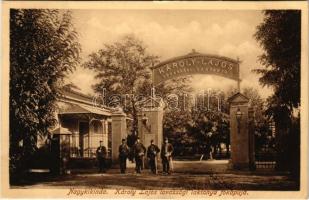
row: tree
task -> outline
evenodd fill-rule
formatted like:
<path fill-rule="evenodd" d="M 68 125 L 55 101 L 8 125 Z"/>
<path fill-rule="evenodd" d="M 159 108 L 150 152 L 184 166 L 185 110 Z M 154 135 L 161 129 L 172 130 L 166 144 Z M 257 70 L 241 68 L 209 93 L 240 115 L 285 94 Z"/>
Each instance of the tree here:
<path fill-rule="evenodd" d="M 85 62 L 83 66 L 93 70 L 98 74 L 94 77 L 100 81 L 93 86 L 95 92 L 100 93 L 105 89 L 108 93 L 109 99 L 111 99 L 109 106 L 117 106 L 121 105 L 124 107 L 124 111 L 131 114 L 133 118 L 133 132 L 137 131 L 137 112 L 136 103 L 139 99 L 135 97 L 139 97 L 140 88 L 151 76 L 150 66 L 157 61 L 157 57 L 148 53 L 146 48 L 142 41 L 138 39 L 133 35 L 127 35 L 122 38 L 120 42 L 116 42 L 113 44 L 105 44 L 103 48 L 89 55 L 89 59 Z"/>
<path fill-rule="evenodd" d="M 265 111 L 265 100 L 260 96 L 259 92 L 256 88 L 248 87 L 244 87 L 242 92 L 244 95 L 250 99 L 250 107 L 253 107 L 254 109 L 255 115 L 255 119 L 257 123 L 262 122 L 266 120 L 265 117 L 264 113 Z"/>
<path fill-rule="evenodd" d="M 206 93 L 191 95 L 184 101 L 186 105 L 184 110 L 181 106 L 179 110 L 171 110 L 165 111 L 163 125 L 164 135 L 169 137 L 174 145 L 181 146 L 181 148 L 177 148 L 175 155 L 179 155 L 199 153 L 208 155 L 211 146 L 220 148 L 220 143 L 225 143 L 228 149 L 229 141 L 229 127 L 227 115 L 226 113 L 222 113 L 222 110 L 217 110 L 218 106 L 218 96 L 220 100 L 220 108 L 227 107 L 227 102 L 224 98 L 224 94 L 217 90 Z M 186 150 L 183 146 L 189 147 Z M 183 105 L 182 101 L 180 105 Z M 215 148 L 215 154 L 217 149 Z"/>
<path fill-rule="evenodd" d="M 71 22 L 71 16 L 70 12 L 60 12 L 59 10 L 27 9 L 11 9 L 10 14 L 10 114 L 10 174 L 13 175 L 17 172 L 26 167 L 27 159 L 35 152 L 37 137 L 46 136 L 49 132 L 49 128 L 53 126 L 56 122 L 54 113 L 56 109 L 55 101 L 60 94 L 60 89 L 68 72 L 72 71 L 79 61 L 80 44 L 77 41 L 77 35 Z"/>
<path fill-rule="evenodd" d="M 151 78 L 151 71 L 150 67 L 158 62 L 158 57 L 149 53 L 144 43 L 133 35 L 126 35 L 118 42 L 111 44 L 105 44 L 103 48 L 89 55 L 89 59 L 84 63 L 84 67 L 94 70 L 96 74 L 95 78 L 99 80 L 99 82 L 93 86 L 95 92 L 100 93 L 105 89 L 107 93 L 107 98 L 110 106 L 122 106 L 127 114 L 132 116 L 133 120 L 132 133 L 138 133 L 138 123 L 137 114 L 138 112 L 137 103 L 150 97 L 152 85 Z M 164 83 L 156 88 L 156 94 L 163 98 L 169 93 L 179 92 L 185 87 L 187 78 L 178 78 Z"/>
<path fill-rule="evenodd" d="M 295 136 L 291 138 L 299 138 L 299 132 L 291 130 L 300 130 L 297 128 L 292 128 L 293 118 L 293 111 L 300 106 L 300 59 L 301 37 L 301 10 L 268 10 L 263 12 L 264 16 L 264 20 L 257 28 L 255 35 L 255 37 L 260 44 L 264 51 L 264 52 L 260 57 L 261 64 L 267 68 L 254 70 L 261 75 L 260 82 L 265 86 L 271 86 L 274 90 L 274 94 L 267 99 L 267 107 L 266 111 L 267 115 L 273 118 L 276 124 L 276 133 L 278 153 L 277 167 L 280 169 L 291 169 L 291 164 L 290 160 L 294 157 L 299 157 L 299 142 L 293 142 L 294 146 L 289 149 L 290 134 Z M 291 152 L 296 152 L 293 156 Z"/>
<path fill-rule="evenodd" d="M 300 36 L 301 38 L 300 28 L 301 18 L 300 11 L 294 10 L 279 11 L 277 10 L 268 10 L 264 12 L 264 20 L 257 28 L 257 32 L 255 33 L 255 37 L 265 51 L 260 57 L 261 64 L 267 68 L 254 70 L 261 75 L 260 82 L 265 86 L 269 86 L 273 87 L 275 92 L 273 96 L 270 98 L 269 103 L 276 103 L 273 101 L 278 101 L 277 104 L 283 104 L 292 112 L 294 108 L 298 108 L 300 101 L 300 51 L 301 43 Z"/>

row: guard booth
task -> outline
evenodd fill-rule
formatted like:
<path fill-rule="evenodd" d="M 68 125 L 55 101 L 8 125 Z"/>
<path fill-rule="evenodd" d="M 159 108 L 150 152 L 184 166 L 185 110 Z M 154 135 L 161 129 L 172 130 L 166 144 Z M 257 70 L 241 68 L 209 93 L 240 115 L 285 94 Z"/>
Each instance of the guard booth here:
<path fill-rule="evenodd" d="M 52 174 L 56 174 L 56 175 L 69 173 L 68 172 L 67 167 L 69 161 L 70 155 L 70 139 L 72 134 L 69 130 L 65 128 L 59 127 L 52 131 L 53 137 L 52 135 L 51 142 L 51 157 L 50 170 Z"/>

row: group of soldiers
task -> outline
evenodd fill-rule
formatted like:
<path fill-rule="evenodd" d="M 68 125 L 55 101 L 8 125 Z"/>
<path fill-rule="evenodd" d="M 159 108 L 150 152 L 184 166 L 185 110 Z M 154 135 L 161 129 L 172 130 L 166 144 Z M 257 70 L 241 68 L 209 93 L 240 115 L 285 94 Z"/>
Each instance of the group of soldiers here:
<path fill-rule="evenodd" d="M 155 145 L 153 140 L 151 140 L 151 143 L 147 149 L 147 152 L 145 146 L 141 142 L 138 137 L 132 149 L 127 146 L 125 139 L 122 139 L 122 143 L 119 147 L 119 154 L 120 172 L 125 174 L 126 170 L 126 163 L 129 156 L 131 150 L 134 156 L 135 163 L 136 165 L 135 169 L 136 173 L 140 174 L 144 167 L 144 157 L 147 156 L 148 162 L 152 173 L 157 174 L 158 170 L 157 163 L 159 152 L 161 157 L 163 168 L 163 174 L 171 174 L 171 168 L 170 164 L 172 159 L 173 147 L 168 141 L 168 138 L 165 138 L 163 143 L 161 149 L 156 145 Z M 105 172 L 106 166 L 105 162 L 107 153 L 106 147 L 102 146 L 102 141 L 100 141 L 100 145 L 97 149 L 96 153 L 99 164 L 99 172 Z"/>

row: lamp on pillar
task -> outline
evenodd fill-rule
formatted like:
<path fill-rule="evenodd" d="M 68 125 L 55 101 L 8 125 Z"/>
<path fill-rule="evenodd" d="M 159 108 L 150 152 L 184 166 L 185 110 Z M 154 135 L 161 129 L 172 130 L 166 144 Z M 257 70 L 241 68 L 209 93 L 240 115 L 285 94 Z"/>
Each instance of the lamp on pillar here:
<path fill-rule="evenodd" d="M 150 128 L 151 130 L 149 123 L 148 122 L 149 120 L 147 116 L 146 115 L 145 113 L 142 118 L 142 122 L 143 124 L 150 133 Z"/>
<path fill-rule="evenodd" d="M 241 120 L 243 113 L 241 112 L 239 106 L 236 112 L 236 117 L 237 123 L 238 135 L 240 132 L 240 126 Z"/>
<path fill-rule="evenodd" d="M 254 151 L 250 150 L 249 132 L 248 113 L 248 108 L 250 99 L 240 93 L 236 93 L 228 99 L 230 104 L 230 123 L 231 127 L 230 132 L 231 155 L 231 167 L 235 169 L 248 169 L 251 161 L 250 158 L 254 157 Z"/>

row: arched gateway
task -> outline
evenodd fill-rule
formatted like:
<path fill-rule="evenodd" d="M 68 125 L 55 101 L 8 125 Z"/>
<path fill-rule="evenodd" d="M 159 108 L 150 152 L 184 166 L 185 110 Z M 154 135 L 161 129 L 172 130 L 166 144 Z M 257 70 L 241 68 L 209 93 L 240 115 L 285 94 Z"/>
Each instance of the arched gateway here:
<path fill-rule="evenodd" d="M 152 67 L 153 83 L 154 87 L 167 80 L 181 76 L 196 74 L 208 74 L 217 75 L 237 81 L 238 89 L 240 92 L 239 61 L 225 57 L 196 53 L 194 50 L 192 52 L 184 56 L 176 57 L 160 63 Z M 253 140 L 254 136 L 250 127 L 253 114 L 252 110 L 249 107 L 249 99 L 239 92 L 238 93 L 229 98 L 230 108 L 230 130 L 231 152 L 231 167 L 238 169 L 254 169 L 254 144 Z M 161 145 L 163 134 L 163 108 L 159 98 L 156 98 L 154 92 L 152 97 L 144 102 L 144 104 L 139 112 L 139 135 L 142 141 L 145 145 L 149 145 L 151 139 L 153 139 L 157 145 Z"/>
<path fill-rule="evenodd" d="M 153 74 L 153 85 L 155 86 L 166 80 L 167 80 L 181 76 L 187 75 L 198 74 L 211 74 L 221 76 L 237 81 L 239 87 L 240 80 L 239 73 L 239 61 L 230 58 L 212 55 L 196 53 L 193 49 L 191 53 L 187 54 L 187 55 L 174 58 L 168 60 L 160 63 L 152 68 Z"/>
<path fill-rule="evenodd" d="M 225 57 L 203 54 L 192 51 L 193 52 L 183 56 L 170 59 L 152 67 L 153 83 L 152 97 L 141 103 L 138 116 L 138 131 L 142 142 L 147 146 L 150 144 L 150 140 L 153 139 L 155 143 L 160 146 L 163 139 L 163 101 L 155 96 L 155 87 L 167 80 L 181 76 L 196 74 L 206 74 L 217 75 L 237 81 L 238 93 L 232 96 L 228 99 L 230 106 L 230 132 L 231 154 L 231 167 L 238 169 L 255 169 L 254 141 L 253 124 L 254 111 L 249 106 L 249 99 L 242 94 L 240 92 L 239 61 Z M 122 112 L 115 112 L 112 116 L 113 125 L 112 132 L 112 158 L 116 163 L 118 159 L 118 147 L 121 141 L 126 135 L 126 115 Z"/>

